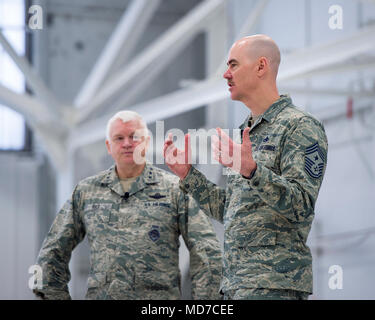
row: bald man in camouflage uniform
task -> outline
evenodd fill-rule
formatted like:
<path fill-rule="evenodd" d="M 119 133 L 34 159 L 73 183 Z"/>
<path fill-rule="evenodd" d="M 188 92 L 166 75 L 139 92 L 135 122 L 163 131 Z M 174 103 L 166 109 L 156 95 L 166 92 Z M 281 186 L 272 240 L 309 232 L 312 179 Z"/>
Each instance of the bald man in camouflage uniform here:
<path fill-rule="evenodd" d="M 225 299 L 307 299 L 312 292 L 312 255 L 306 243 L 314 215 L 314 207 L 326 168 L 328 144 L 324 129 L 321 123 L 309 114 L 296 108 L 288 95 L 279 95 L 276 86 L 276 77 L 280 59 L 279 49 L 272 39 L 264 35 L 257 35 L 241 39 L 232 46 L 228 61 L 228 68 L 224 75 L 228 82 L 232 99 L 242 101 L 252 112 L 241 126 L 241 141 L 234 142 L 219 127 L 217 131 L 218 135 L 212 138 L 215 159 L 228 168 L 229 174 L 225 191 L 209 181 L 204 175 L 189 164 L 169 165 L 169 158 L 174 154 L 186 155 L 190 150 L 190 146 L 183 151 L 176 148 L 170 138 L 165 141 L 164 151 L 167 164 L 180 178 L 180 187 L 195 198 L 206 214 L 224 223 L 225 230 L 223 276 L 221 287 Z M 189 145 L 189 136 L 185 135 L 186 145 Z"/>
<path fill-rule="evenodd" d="M 87 236 L 90 248 L 90 270 L 86 299 L 180 299 L 179 236 L 181 234 L 190 252 L 190 273 L 192 285 L 192 299 L 220 299 L 219 289 L 221 274 L 221 254 L 219 244 L 210 221 L 199 209 L 195 201 L 181 192 L 178 186 L 178 178 L 173 175 L 144 162 L 144 153 L 148 146 L 147 127 L 139 116 L 131 112 L 123 112 L 114 116 L 108 123 L 106 144 L 110 155 L 114 158 L 116 165 L 107 170 L 79 182 L 70 198 L 58 214 L 44 242 L 37 261 L 43 271 L 43 288 L 33 290 L 37 295 L 45 299 L 71 299 L 67 285 L 71 277 L 68 266 L 72 250 Z M 136 161 L 137 147 L 140 158 Z"/>

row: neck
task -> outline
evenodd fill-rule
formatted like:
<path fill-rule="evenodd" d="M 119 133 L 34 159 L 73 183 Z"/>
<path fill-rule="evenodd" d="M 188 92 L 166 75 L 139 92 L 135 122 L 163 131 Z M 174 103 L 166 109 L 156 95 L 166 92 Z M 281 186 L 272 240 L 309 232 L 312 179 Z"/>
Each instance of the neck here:
<path fill-rule="evenodd" d="M 143 171 L 145 167 L 145 163 L 140 165 L 138 164 L 130 164 L 122 165 L 116 164 L 116 171 L 119 178 L 120 179 L 125 179 L 129 178 L 138 177 Z"/>
<path fill-rule="evenodd" d="M 246 97 L 246 100 L 242 102 L 251 110 L 252 115 L 257 116 L 262 114 L 275 102 L 280 98 L 276 85 L 275 84 L 270 92 L 269 86 L 268 88 L 264 88 L 260 87 L 248 97 Z"/>

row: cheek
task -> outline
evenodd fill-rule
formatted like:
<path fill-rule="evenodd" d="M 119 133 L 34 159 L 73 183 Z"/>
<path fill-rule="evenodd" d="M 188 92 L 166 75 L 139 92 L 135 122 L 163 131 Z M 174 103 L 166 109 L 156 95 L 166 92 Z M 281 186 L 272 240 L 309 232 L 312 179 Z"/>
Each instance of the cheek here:
<path fill-rule="evenodd" d="M 110 154 L 115 157 L 119 155 L 120 153 L 120 149 L 115 147 L 112 147 L 110 151 Z"/>
<path fill-rule="evenodd" d="M 242 76 L 242 85 L 246 88 L 253 87 L 254 81 L 253 77 L 248 73 L 244 73 Z"/>

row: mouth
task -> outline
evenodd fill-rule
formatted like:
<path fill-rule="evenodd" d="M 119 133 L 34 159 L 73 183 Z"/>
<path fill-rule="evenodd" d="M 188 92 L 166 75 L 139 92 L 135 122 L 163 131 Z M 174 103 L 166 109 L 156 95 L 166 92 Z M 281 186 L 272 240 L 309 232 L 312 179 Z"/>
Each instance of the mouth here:
<path fill-rule="evenodd" d="M 229 89 L 229 91 L 233 91 L 232 90 L 235 85 L 232 83 L 228 83 Z"/>

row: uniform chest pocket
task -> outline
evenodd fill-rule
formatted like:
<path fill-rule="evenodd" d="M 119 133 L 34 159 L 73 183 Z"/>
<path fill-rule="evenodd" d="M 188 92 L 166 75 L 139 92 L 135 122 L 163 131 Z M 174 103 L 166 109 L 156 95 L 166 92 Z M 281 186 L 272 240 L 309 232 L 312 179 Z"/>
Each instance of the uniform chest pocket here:
<path fill-rule="evenodd" d="M 254 153 L 254 157 L 255 161 L 262 163 L 265 166 L 273 171 L 278 174 L 280 174 L 280 169 L 278 151 L 277 146 L 273 144 L 260 144 L 256 149 Z"/>
<path fill-rule="evenodd" d="M 272 246 L 276 244 L 277 235 L 275 221 L 274 217 L 270 213 L 266 212 L 257 212 L 249 215 L 231 230 L 230 234 L 236 242 L 237 247 L 240 249 L 245 249 L 251 247 Z"/>
<path fill-rule="evenodd" d="M 112 208 L 112 204 L 110 203 L 89 203 L 85 208 L 84 215 L 84 219 L 86 226 L 86 227 L 89 231 L 90 229 L 96 232 L 101 229 L 105 229 L 105 228 L 110 220 Z"/>
<path fill-rule="evenodd" d="M 171 218 L 174 216 L 174 212 L 170 202 L 164 201 L 143 201 L 142 204 L 142 210 L 140 210 L 140 213 L 142 213 L 142 218 L 145 218 L 149 221 L 159 222 L 160 223 L 167 224 L 169 223 Z"/>

